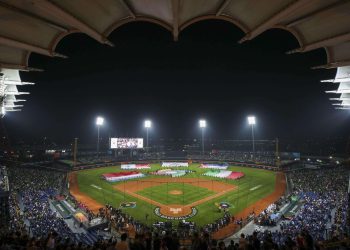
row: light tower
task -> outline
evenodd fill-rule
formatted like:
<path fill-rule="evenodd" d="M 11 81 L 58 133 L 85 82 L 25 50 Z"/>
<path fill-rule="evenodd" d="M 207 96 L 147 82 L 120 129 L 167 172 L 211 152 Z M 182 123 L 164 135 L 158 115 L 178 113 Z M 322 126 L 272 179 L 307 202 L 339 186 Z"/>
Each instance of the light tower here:
<path fill-rule="evenodd" d="M 149 130 L 152 126 L 152 122 L 149 120 L 145 120 L 144 122 L 144 126 L 146 129 L 146 150 L 148 154 L 149 140 Z"/>
<path fill-rule="evenodd" d="M 251 124 L 252 134 L 252 147 L 253 155 L 253 159 L 255 159 L 255 147 L 254 132 L 254 125 L 256 124 L 256 120 L 255 116 L 249 116 L 247 117 L 248 123 L 250 126 Z"/>
<path fill-rule="evenodd" d="M 97 132 L 97 158 L 99 155 L 99 149 L 100 135 L 100 131 L 99 133 L 100 128 L 103 124 L 104 122 L 104 118 L 99 116 L 99 117 L 96 118 Z"/>
<path fill-rule="evenodd" d="M 202 155 L 204 155 L 204 131 L 206 127 L 206 120 L 202 119 L 200 120 L 199 121 L 199 126 L 201 129 L 202 137 L 202 141 L 201 139 L 202 143 Z"/>

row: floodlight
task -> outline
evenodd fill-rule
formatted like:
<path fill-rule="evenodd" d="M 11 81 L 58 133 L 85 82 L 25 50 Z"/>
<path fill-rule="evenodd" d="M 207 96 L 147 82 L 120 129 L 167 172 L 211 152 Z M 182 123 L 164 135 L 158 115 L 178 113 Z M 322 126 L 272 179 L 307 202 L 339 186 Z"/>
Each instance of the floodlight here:
<path fill-rule="evenodd" d="M 145 128 L 151 128 L 152 124 L 153 123 L 149 120 L 145 120 L 144 125 Z"/>
<path fill-rule="evenodd" d="M 145 120 L 144 122 L 144 126 L 146 129 L 146 149 L 148 154 L 149 146 L 148 148 L 149 138 L 149 128 L 151 128 L 152 124 L 151 120 Z"/>
<path fill-rule="evenodd" d="M 255 157 L 255 146 L 254 131 L 254 125 L 256 124 L 256 120 L 255 116 L 249 116 L 247 117 L 248 123 L 250 126 L 251 124 L 252 140 L 252 153 L 253 151 L 252 158 L 254 161 Z"/>
<path fill-rule="evenodd" d="M 100 128 L 103 124 L 104 122 L 104 118 L 99 116 L 96 118 L 97 132 L 97 157 L 99 157 L 99 151 L 100 135 Z"/>
<path fill-rule="evenodd" d="M 201 143 L 202 141 L 202 155 L 204 155 L 204 131 L 206 127 L 206 120 L 202 119 L 200 119 L 199 122 L 199 127 L 201 128 L 202 138 Z"/>
<path fill-rule="evenodd" d="M 100 126 L 103 125 L 104 121 L 104 118 L 102 117 L 97 117 L 96 120 L 96 125 Z"/>
<path fill-rule="evenodd" d="M 248 124 L 251 125 L 255 125 L 256 124 L 256 120 L 255 116 L 248 116 L 247 120 L 248 118 Z"/>

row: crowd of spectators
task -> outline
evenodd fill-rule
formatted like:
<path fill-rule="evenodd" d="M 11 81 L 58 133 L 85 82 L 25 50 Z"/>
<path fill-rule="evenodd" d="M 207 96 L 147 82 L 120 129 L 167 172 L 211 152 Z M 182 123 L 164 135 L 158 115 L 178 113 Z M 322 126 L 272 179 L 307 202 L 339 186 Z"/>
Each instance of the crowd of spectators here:
<path fill-rule="evenodd" d="M 39 238 L 45 236 L 50 232 L 56 232 L 58 233 L 57 237 L 64 239 L 70 239 L 74 242 L 75 238 L 74 235 L 61 217 L 55 211 L 50 208 L 49 198 L 52 198 L 59 193 L 64 178 L 64 174 L 57 172 L 50 171 L 42 169 L 28 169 L 14 167 L 8 169 L 10 184 L 10 195 L 9 199 L 10 205 L 10 216 L 11 214 L 10 228 L 12 231 L 25 232 L 34 237 Z"/>
<path fill-rule="evenodd" d="M 0 166 L 0 192 L 3 191 L 8 191 L 9 187 L 8 184 L 8 180 L 7 171 L 5 166 Z"/>
<path fill-rule="evenodd" d="M 289 235 L 301 230 L 299 228 L 307 229 L 314 238 L 322 241 L 327 233 L 331 237 L 342 237 L 346 230 L 345 217 L 346 219 L 346 211 L 348 207 L 347 190 L 348 187 L 349 173 L 348 169 L 340 167 L 318 170 L 306 170 L 289 173 L 293 183 L 294 194 L 299 196 L 304 200 L 304 204 L 301 208 L 299 212 L 283 230 L 283 233 Z M 327 224 L 332 224 L 331 228 L 326 227 Z M 332 214 L 336 215 L 332 220 Z"/>
<path fill-rule="evenodd" d="M 29 249 L 33 250 L 46 249 L 52 249 L 63 250 L 67 249 L 72 250 L 95 249 L 109 249 L 114 250 L 117 241 L 112 239 L 108 240 L 101 241 L 97 241 L 94 246 L 85 245 L 81 242 L 76 243 L 72 242 L 70 238 L 64 238 L 60 237 L 56 231 L 51 231 L 47 233 L 41 237 L 32 237 L 25 231 L 17 231 L 4 234 L 0 237 L 0 249 L 10 250 L 11 249 Z"/>
<path fill-rule="evenodd" d="M 224 162 L 228 161 L 229 162 L 254 163 L 258 163 L 264 165 L 270 166 L 274 166 L 276 157 L 275 156 L 275 152 L 270 152 L 264 151 L 262 152 L 258 151 L 253 154 L 253 152 L 243 151 L 237 151 L 222 150 L 218 151 L 214 151 L 209 153 L 207 153 L 205 155 L 199 154 L 192 154 L 187 157 L 193 160 L 200 160 L 217 161 Z"/>
<path fill-rule="evenodd" d="M 228 161 L 246 163 L 254 163 L 269 166 L 274 166 L 276 158 L 275 152 L 271 151 L 256 151 L 253 155 L 253 152 L 247 151 L 218 150 L 217 150 L 210 152 L 205 152 L 204 156 L 201 152 L 188 152 L 188 154 L 184 154 L 183 152 L 177 152 L 181 154 L 181 159 L 188 158 L 186 159 L 197 160 L 218 161 L 223 162 Z M 96 165 L 106 166 L 110 163 L 114 163 L 120 161 L 133 161 L 152 160 L 163 159 L 167 158 L 166 152 L 161 151 L 153 152 L 143 152 L 139 151 L 136 155 L 129 156 L 131 155 L 101 155 L 97 157 L 96 153 L 92 152 L 83 156 L 79 156 L 77 163 L 77 167 L 87 167 L 91 165 Z M 74 162 L 70 160 L 60 160 L 60 162 L 68 165 L 73 166 Z"/>
<path fill-rule="evenodd" d="M 171 227 L 150 227 L 137 221 L 117 208 L 107 205 L 95 214 L 83 204 L 71 198 L 73 203 L 81 208 L 89 215 L 89 219 L 101 217 L 109 220 L 109 229 L 113 228 L 116 232 L 123 233 L 121 239 L 112 238 L 107 240 L 99 239 L 94 246 L 84 246 L 75 236 L 62 218 L 51 209 L 49 199 L 58 194 L 64 180 L 64 174 L 40 169 L 11 168 L 8 172 L 10 183 L 10 211 L 11 215 L 10 232 L 0 237 L 0 248 L 9 249 L 15 244 L 20 249 L 167 249 L 179 249 L 180 242 L 184 237 L 189 240 L 188 249 L 289 249 L 310 249 L 321 247 L 320 242 L 328 239 L 337 240 L 347 239 L 347 229 L 346 222 L 348 206 L 347 190 L 349 177 L 347 168 L 342 167 L 336 167 L 327 169 L 294 171 L 287 174 L 292 183 L 292 195 L 299 197 L 303 204 L 294 216 L 289 220 L 279 224 L 279 229 L 273 232 L 267 231 L 256 232 L 247 236 L 242 234 L 238 242 L 232 242 L 228 244 L 211 239 L 210 234 L 233 222 L 237 223 L 241 220 L 235 220 L 229 213 L 224 213 L 223 217 L 213 223 L 199 229 L 193 224 L 180 224 L 175 230 Z M 286 198 L 284 197 L 263 211 L 263 216 L 278 212 L 280 207 L 285 203 Z M 131 240 L 129 237 L 132 231 L 134 235 Z"/>
<path fill-rule="evenodd" d="M 278 231 L 272 232 L 267 231 L 263 232 L 257 232 L 257 237 L 262 240 L 268 236 L 272 241 L 279 246 L 295 246 L 301 249 L 312 249 L 317 246 L 320 242 L 324 242 L 328 240 L 333 241 L 348 239 L 346 222 L 348 207 L 348 198 L 347 193 L 349 174 L 348 169 L 343 167 L 333 167 L 331 168 L 316 170 L 302 170 L 289 173 L 289 178 L 291 178 L 293 185 L 293 195 L 298 195 L 302 203 L 299 210 L 291 219 L 280 223 Z"/>
<path fill-rule="evenodd" d="M 28 247 L 39 248 L 44 246 L 53 245 L 63 247 L 79 248 L 83 247 L 76 237 L 69 228 L 62 217 L 58 216 L 57 212 L 50 207 L 49 200 L 60 193 L 61 186 L 64 180 L 64 174 L 62 173 L 43 169 L 31 168 L 20 168 L 14 167 L 9 169 L 9 177 L 11 185 L 10 200 L 10 210 L 11 218 L 9 231 L 12 232 L 2 236 L 1 248 L 14 242 L 24 249 Z M 135 220 L 129 215 L 122 213 L 121 210 L 108 205 L 104 208 L 100 209 L 98 213 L 93 213 L 88 207 L 74 199 L 75 198 L 67 195 L 67 199 L 85 212 L 88 216 L 89 220 L 99 217 L 108 219 L 109 223 L 109 228 L 113 228 L 116 232 L 129 232 L 134 231 L 135 236 L 133 242 L 134 245 L 144 241 L 150 246 L 150 242 L 155 237 L 162 244 L 164 237 L 168 242 L 171 237 L 173 244 L 178 241 L 179 237 L 190 237 L 195 229 L 195 224 L 191 225 L 180 223 L 176 233 L 173 233 L 172 228 L 156 227 L 151 228 Z M 227 217 L 209 225 L 203 229 L 206 232 L 211 232 L 228 223 Z M 116 240 L 114 239 L 110 241 L 97 241 L 95 247 L 99 245 L 105 247 L 115 244 Z"/>
<path fill-rule="evenodd" d="M 264 226 L 275 226 L 281 217 L 280 209 L 286 204 L 289 203 L 290 197 L 291 195 L 287 196 L 284 196 L 280 197 L 280 199 L 275 202 L 271 204 L 265 209 L 257 216 L 254 218 L 254 222 L 259 225 Z"/>
<path fill-rule="evenodd" d="M 110 223 L 110 227 L 115 229 L 118 232 L 128 232 L 131 228 L 136 234 L 141 235 L 153 233 L 157 233 L 159 235 L 163 235 L 170 231 L 175 231 L 178 238 L 184 239 L 189 238 L 196 232 L 203 234 L 206 233 L 210 234 L 215 232 L 233 222 L 234 218 L 227 212 L 224 213 L 222 218 L 218 219 L 212 223 L 208 224 L 203 227 L 197 227 L 194 222 L 186 222 L 184 221 L 179 223 L 175 229 L 171 222 L 166 223 L 162 222 L 156 222 L 151 226 L 146 225 L 136 220 L 131 216 L 122 212 L 122 210 L 114 207 L 110 205 L 106 205 L 106 208 L 100 209 L 99 213 L 94 216 L 98 217 L 107 218 Z"/>

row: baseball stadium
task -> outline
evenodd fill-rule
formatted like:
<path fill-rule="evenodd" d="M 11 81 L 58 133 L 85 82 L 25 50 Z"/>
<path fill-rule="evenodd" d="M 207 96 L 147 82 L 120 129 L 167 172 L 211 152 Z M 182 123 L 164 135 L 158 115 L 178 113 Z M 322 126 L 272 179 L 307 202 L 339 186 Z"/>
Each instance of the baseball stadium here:
<path fill-rule="evenodd" d="M 350 0 L 212 0 L 208 1 L 162 0 L 0 0 L 0 249 L 39 249 L 194 250 L 221 249 L 350 249 L 350 172 L 349 166 L 350 148 L 348 127 L 350 103 Z"/>

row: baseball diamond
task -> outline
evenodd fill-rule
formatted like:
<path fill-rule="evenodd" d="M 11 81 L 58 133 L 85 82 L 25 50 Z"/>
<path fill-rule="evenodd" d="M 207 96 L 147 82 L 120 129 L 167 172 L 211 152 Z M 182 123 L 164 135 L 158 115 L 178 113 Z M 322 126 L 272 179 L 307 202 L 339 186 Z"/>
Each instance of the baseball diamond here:
<path fill-rule="evenodd" d="M 228 179 L 202 175 L 208 170 L 201 168 L 199 163 L 193 163 L 187 168 L 192 171 L 181 177 L 170 177 L 151 175 L 147 173 L 161 169 L 161 164 L 150 164 L 151 169 L 140 170 L 146 177 L 132 180 L 127 180 L 115 183 L 111 183 L 102 179 L 101 175 L 114 172 L 122 172 L 119 166 L 114 166 L 87 170 L 77 171 L 70 174 L 70 192 L 79 200 L 88 205 L 91 209 L 96 211 L 107 203 L 118 207 L 121 202 L 136 202 L 136 207 L 124 209 L 124 211 L 143 223 L 150 224 L 156 221 L 178 220 L 184 218 L 199 225 L 204 225 L 212 222 L 221 217 L 223 212 L 214 204 L 225 202 L 232 204 L 227 211 L 234 216 L 240 216 L 254 212 L 259 212 L 269 204 L 278 199 L 283 193 L 285 189 L 285 184 L 282 173 L 278 173 L 271 171 L 246 167 L 229 166 L 228 170 L 245 174 L 241 179 Z M 145 214 L 151 215 L 146 220 Z"/>

